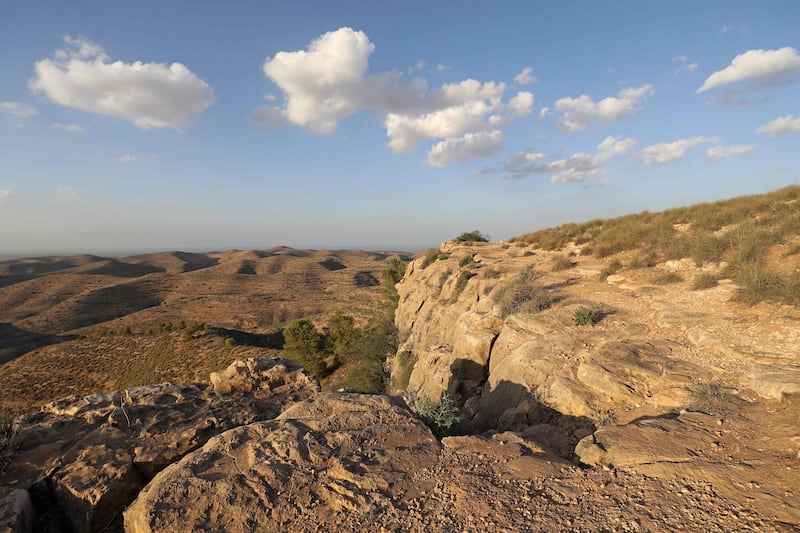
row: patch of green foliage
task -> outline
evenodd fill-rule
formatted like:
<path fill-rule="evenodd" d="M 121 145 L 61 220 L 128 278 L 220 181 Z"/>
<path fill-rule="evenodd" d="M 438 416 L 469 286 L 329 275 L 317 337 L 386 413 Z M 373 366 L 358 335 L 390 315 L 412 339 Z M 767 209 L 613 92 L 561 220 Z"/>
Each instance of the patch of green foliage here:
<path fill-rule="evenodd" d="M 461 233 L 453 240 L 458 243 L 489 242 L 489 236 L 484 234 L 480 231 L 474 230 L 475 231 Z"/>
<path fill-rule="evenodd" d="M 476 275 L 476 274 L 468 270 L 462 270 L 457 278 L 456 283 L 454 289 L 456 298 L 464 291 L 470 279 Z"/>
<path fill-rule="evenodd" d="M 723 410 L 729 405 L 731 398 L 730 394 L 719 382 L 700 382 L 690 388 L 693 399 L 691 407 L 696 410 L 711 412 L 718 412 Z"/>
<path fill-rule="evenodd" d="M 346 372 L 342 386 L 367 393 L 377 393 L 385 390 L 386 378 L 383 368 L 387 356 L 396 353 L 398 345 L 398 331 L 394 324 L 394 315 L 399 299 L 395 284 L 404 276 L 405 266 L 398 258 L 389 258 L 382 273 L 382 291 L 381 312 L 371 318 L 362 328 L 356 327 L 354 318 L 339 311 L 330 318 L 320 333 L 309 319 L 296 320 L 283 330 L 285 356 L 298 361 L 306 370 L 320 377 L 326 376 L 341 366 L 345 366 Z"/>
<path fill-rule="evenodd" d="M 445 394 L 438 401 L 434 401 L 419 395 L 413 393 L 409 395 L 409 404 L 413 409 L 438 438 L 441 438 L 448 435 L 452 429 L 459 421 L 460 416 L 460 411 L 455 401 Z"/>
<path fill-rule="evenodd" d="M 426 252 L 422 262 L 421 261 L 420 268 L 425 269 L 433 263 L 438 259 L 440 254 L 440 250 L 436 248 L 429 248 Z"/>
<path fill-rule="evenodd" d="M 471 255 L 469 255 L 462 257 L 462 258 L 459 262 L 458 266 L 461 268 L 464 268 L 468 266 L 472 266 L 475 265 L 475 261 Z"/>
<path fill-rule="evenodd" d="M 0 411 L 0 472 L 2 472 L 16 454 L 22 443 L 22 435 L 13 429 L 13 418 L 10 412 Z"/>
<path fill-rule="evenodd" d="M 588 307 L 581 306 L 580 308 L 576 310 L 573 316 L 573 323 L 578 326 L 587 325 L 594 325 L 601 321 L 603 317 L 602 309 L 596 306 Z"/>
<path fill-rule="evenodd" d="M 600 275 L 600 279 L 603 280 L 607 279 L 611 275 L 619 271 L 622 267 L 622 263 L 618 260 L 614 259 L 603 269 L 601 270 Z"/>

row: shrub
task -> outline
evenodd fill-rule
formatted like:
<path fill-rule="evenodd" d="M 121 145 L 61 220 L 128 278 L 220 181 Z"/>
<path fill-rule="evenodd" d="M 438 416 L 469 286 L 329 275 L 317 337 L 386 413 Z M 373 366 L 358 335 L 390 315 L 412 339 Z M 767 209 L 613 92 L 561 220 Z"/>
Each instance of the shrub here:
<path fill-rule="evenodd" d="M 683 278 L 678 274 L 674 272 L 666 272 L 656 276 L 653 280 L 653 283 L 660 285 L 663 285 L 675 283 L 683 281 Z"/>
<path fill-rule="evenodd" d="M 434 401 L 418 395 L 412 392 L 409 396 L 409 404 L 436 436 L 440 438 L 447 435 L 453 426 L 457 424 L 459 420 L 459 410 L 457 404 L 444 393 L 439 401 Z"/>
<path fill-rule="evenodd" d="M 703 290 L 708 289 L 714 287 L 718 285 L 718 280 L 717 276 L 708 273 L 704 273 L 695 277 L 692 287 L 693 290 Z"/>
<path fill-rule="evenodd" d="M 596 325 L 603 317 L 603 311 L 597 306 L 587 307 L 583 306 L 576 310 L 573 316 L 573 323 L 578 326 L 585 325 Z"/>
<path fill-rule="evenodd" d="M 318 376 L 324 375 L 326 370 L 325 355 L 323 351 L 324 347 L 324 341 L 322 336 L 316 329 L 311 321 L 307 319 L 299 319 L 292 322 L 283 332 L 285 341 L 284 350 L 286 357 L 297 361 L 308 371 Z"/>
<path fill-rule="evenodd" d="M 718 411 L 724 408 L 730 402 L 730 397 L 728 393 L 720 383 L 716 382 L 701 382 L 690 388 L 693 399 L 691 407 L 698 410 L 711 411 Z"/>
<path fill-rule="evenodd" d="M 569 258 L 563 255 L 559 254 L 552 257 L 551 268 L 554 271 L 561 271 L 569 269 L 574 267 L 576 265 Z"/>
<path fill-rule="evenodd" d="M 22 437 L 20 433 L 16 432 L 13 428 L 13 418 L 9 412 L 0 412 L 0 472 L 2 472 L 12 459 L 19 449 L 22 443 Z"/>
<path fill-rule="evenodd" d="M 495 279 L 499 277 L 500 277 L 501 273 L 500 271 L 492 267 L 488 267 L 483 270 L 484 278 L 489 279 Z"/>
<path fill-rule="evenodd" d="M 487 242 L 489 242 L 489 236 L 482 233 L 480 231 L 474 230 L 474 231 L 462 233 L 454 239 L 455 242 L 460 243 Z"/>
<path fill-rule="evenodd" d="M 456 282 L 455 287 L 455 296 L 457 297 L 463 292 L 467 285 L 470 279 L 476 275 L 476 274 L 468 270 L 463 270 L 459 275 Z"/>
<path fill-rule="evenodd" d="M 435 248 L 430 248 L 426 253 L 420 266 L 421 269 L 425 269 L 429 266 L 439 258 L 440 253 L 439 249 Z"/>
<path fill-rule="evenodd" d="M 447 269 L 447 270 L 441 273 L 439 277 L 438 284 L 440 289 L 442 288 L 444 284 L 452 273 L 453 273 L 453 269 Z"/>
<path fill-rule="evenodd" d="M 501 315 L 505 317 L 512 314 L 519 313 L 540 311 L 552 305 L 555 299 L 549 291 L 537 285 L 535 281 L 540 275 L 531 266 L 524 270 L 514 279 L 499 287 L 494 293 L 493 299 L 501 308 Z"/>
<path fill-rule="evenodd" d="M 474 266 L 475 262 L 472 257 L 473 256 L 467 255 L 462 258 L 459 262 L 459 267 L 462 268 L 469 266 Z"/>
<path fill-rule="evenodd" d="M 613 274 L 617 272 L 622 268 L 622 263 L 617 259 L 613 259 L 600 273 L 600 279 L 604 280 Z"/>

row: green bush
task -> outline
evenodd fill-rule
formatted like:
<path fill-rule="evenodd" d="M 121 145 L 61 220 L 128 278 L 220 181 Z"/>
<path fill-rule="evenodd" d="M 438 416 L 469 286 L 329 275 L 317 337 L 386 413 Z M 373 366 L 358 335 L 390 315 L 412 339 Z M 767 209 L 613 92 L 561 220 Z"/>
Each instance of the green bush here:
<path fill-rule="evenodd" d="M 455 242 L 460 243 L 489 242 L 489 236 L 482 233 L 480 231 L 474 230 L 474 231 L 462 233 L 454 239 Z"/>
<path fill-rule="evenodd" d="M 283 331 L 285 341 L 284 352 L 286 357 L 297 361 L 308 371 L 317 376 L 323 376 L 327 369 L 325 361 L 324 344 L 323 336 L 318 332 L 311 321 L 307 319 L 296 319 Z"/>
<path fill-rule="evenodd" d="M 420 417 L 423 421 L 433 432 L 436 436 L 440 438 L 449 434 L 451 430 L 459 421 L 459 409 L 455 401 L 444 393 L 439 401 L 434 401 L 413 393 L 409 395 L 409 403 L 412 408 Z"/>
<path fill-rule="evenodd" d="M 440 253 L 439 249 L 435 248 L 431 248 L 427 250 L 422 262 L 420 265 L 420 269 L 425 269 L 433 263 L 439 258 Z"/>
<path fill-rule="evenodd" d="M 463 292 L 467 285 L 470 279 L 476 275 L 476 274 L 468 270 L 464 270 L 460 272 L 455 285 L 455 294 L 456 298 Z"/>
<path fill-rule="evenodd" d="M 601 321 L 603 317 L 603 311 L 597 306 L 587 307 L 583 306 L 576 310 L 573 316 L 573 323 L 578 326 L 585 325 L 594 325 Z"/>
<path fill-rule="evenodd" d="M 501 307 L 501 316 L 505 317 L 511 314 L 540 311 L 550 306 L 555 300 L 554 296 L 547 290 L 537 285 L 535 280 L 541 276 L 532 267 L 528 267 L 512 280 L 500 286 L 493 293 L 493 299 Z"/>
<path fill-rule="evenodd" d="M 0 412 L 0 472 L 2 472 L 16 454 L 22 443 L 22 437 L 20 433 L 16 432 L 13 428 L 13 416 L 8 412 Z"/>

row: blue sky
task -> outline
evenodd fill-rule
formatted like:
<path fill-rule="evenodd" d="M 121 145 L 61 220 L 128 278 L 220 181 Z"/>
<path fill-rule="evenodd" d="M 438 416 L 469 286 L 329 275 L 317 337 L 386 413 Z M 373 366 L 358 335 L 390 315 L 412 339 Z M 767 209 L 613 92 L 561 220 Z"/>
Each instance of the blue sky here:
<path fill-rule="evenodd" d="M 289 2 L 7 2 L 0 3 L 0 255 L 256 248 L 285 244 L 297 247 L 425 248 L 464 232 L 477 228 L 497 240 L 553 225 L 767 191 L 800 181 L 800 3 L 794 2 Z"/>

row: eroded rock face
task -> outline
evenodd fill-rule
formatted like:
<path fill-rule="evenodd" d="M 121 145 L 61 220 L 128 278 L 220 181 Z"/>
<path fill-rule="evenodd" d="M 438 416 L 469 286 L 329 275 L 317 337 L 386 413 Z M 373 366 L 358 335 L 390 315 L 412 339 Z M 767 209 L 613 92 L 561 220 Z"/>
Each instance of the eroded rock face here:
<path fill-rule="evenodd" d="M 276 417 L 288 404 L 314 397 L 319 391 L 319 383 L 291 360 L 275 359 L 236 361 L 226 370 L 213 377 L 216 390 L 206 383 L 178 385 L 165 384 L 130 388 L 121 392 L 63 399 L 42 407 L 41 412 L 18 419 L 17 429 L 24 434 L 25 449 L 15 459 L 4 474 L 20 488 L 52 489 L 56 501 L 75 532 L 99 531 L 121 512 L 155 474 L 207 442 L 209 438 L 235 427 Z"/>
<path fill-rule="evenodd" d="M 33 515 L 33 508 L 29 494 L 26 490 L 17 489 L 0 486 L 0 532 L 5 533 L 28 533 L 32 531 Z"/>
<path fill-rule="evenodd" d="M 314 531 L 326 524 L 339 524 L 343 531 L 372 513 L 404 507 L 403 503 L 434 486 L 412 482 L 412 474 L 430 467 L 437 462 L 441 447 L 431 433 L 401 401 L 387 397 L 344 393 L 328 393 L 292 406 L 275 420 L 250 424 L 225 432 L 157 475 L 125 513 L 125 530 L 137 533 L 164 531 Z"/>

